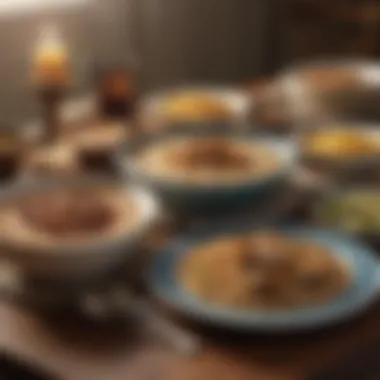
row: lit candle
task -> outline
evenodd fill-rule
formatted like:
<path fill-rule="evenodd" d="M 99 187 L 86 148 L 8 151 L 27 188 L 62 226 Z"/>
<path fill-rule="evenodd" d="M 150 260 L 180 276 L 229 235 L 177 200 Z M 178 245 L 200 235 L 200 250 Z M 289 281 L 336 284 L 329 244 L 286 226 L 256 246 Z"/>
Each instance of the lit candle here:
<path fill-rule="evenodd" d="M 53 27 L 47 27 L 43 32 L 35 50 L 34 59 L 34 77 L 37 85 L 42 86 L 54 86 L 63 87 L 67 85 L 69 81 L 69 64 L 67 48 L 57 30 Z"/>

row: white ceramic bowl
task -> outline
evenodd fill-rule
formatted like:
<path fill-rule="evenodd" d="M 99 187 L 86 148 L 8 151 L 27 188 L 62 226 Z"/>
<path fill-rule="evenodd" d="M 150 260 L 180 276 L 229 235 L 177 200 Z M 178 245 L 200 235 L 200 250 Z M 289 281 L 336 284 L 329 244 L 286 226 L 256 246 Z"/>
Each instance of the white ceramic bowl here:
<path fill-rule="evenodd" d="M 321 120 L 365 120 L 372 121 L 380 119 L 379 105 L 380 87 L 380 65 L 371 62 L 363 61 L 322 61 L 299 66 L 286 71 L 278 78 L 279 84 L 288 102 L 288 105 L 293 118 L 296 122 L 306 124 L 301 127 L 306 127 L 309 122 Z M 306 81 L 302 79 L 302 74 L 315 68 L 349 69 L 355 70 L 357 74 L 363 83 L 363 87 L 353 88 L 348 91 L 346 89 L 330 91 L 317 91 Z"/>
<path fill-rule="evenodd" d="M 147 172 L 139 166 L 136 156 L 143 150 L 160 143 L 183 138 L 183 134 L 165 133 L 148 138 L 139 144 L 129 144 L 125 150 L 120 152 L 117 159 L 122 175 L 127 178 L 131 178 L 149 188 L 161 198 L 162 202 L 178 211 L 189 213 L 214 213 L 229 210 L 239 210 L 249 205 L 253 207 L 282 188 L 290 177 L 297 163 L 298 151 L 296 144 L 290 139 L 261 136 L 252 133 L 220 132 L 222 133 L 209 132 L 198 134 L 188 134 L 189 138 L 204 136 L 213 137 L 217 136 L 227 138 L 233 141 L 250 141 L 254 144 L 268 147 L 280 160 L 280 166 L 272 172 L 259 178 L 247 178 L 247 180 L 216 183 L 193 184 L 182 180 L 172 180 Z"/>
<path fill-rule="evenodd" d="M 191 129 L 199 127 L 204 128 L 242 128 L 245 126 L 250 104 L 250 99 L 244 92 L 237 89 L 226 87 L 200 86 L 182 86 L 184 87 L 175 88 L 156 92 L 147 96 L 142 101 L 139 114 L 145 129 L 149 131 L 155 131 L 165 129 L 174 129 L 187 128 Z M 206 94 L 217 99 L 224 101 L 231 111 L 231 118 L 227 120 L 216 121 L 182 122 L 177 121 L 175 122 L 169 120 L 166 116 L 163 109 L 163 103 L 173 96 L 185 92 L 192 92 Z"/>
<path fill-rule="evenodd" d="M 114 238 L 95 238 L 91 241 L 78 244 L 69 244 L 42 246 L 20 245 L 12 243 L 0 235 L 0 239 L 3 255 L 19 268 L 23 274 L 39 277 L 73 281 L 83 281 L 104 275 L 124 261 L 127 257 L 137 252 L 137 247 L 147 232 L 160 216 L 160 207 L 154 196 L 148 191 L 139 187 L 127 184 L 126 189 L 133 196 L 140 211 L 140 219 L 131 230 Z M 107 184 L 109 180 L 101 179 L 82 179 L 78 181 L 70 179 L 45 182 L 38 182 L 15 185 L 1 193 L 0 202 L 6 202 L 18 196 L 42 190 L 49 186 L 55 187 L 70 186 L 76 186 L 84 184 Z"/>

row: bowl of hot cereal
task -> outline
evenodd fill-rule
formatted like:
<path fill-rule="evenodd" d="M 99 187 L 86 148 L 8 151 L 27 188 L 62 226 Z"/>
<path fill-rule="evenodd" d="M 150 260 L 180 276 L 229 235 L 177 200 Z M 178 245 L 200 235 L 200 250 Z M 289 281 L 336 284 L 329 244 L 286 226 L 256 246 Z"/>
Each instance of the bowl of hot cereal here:
<path fill-rule="evenodd" d="M 58 280 L 74 282 L 96 279 L 107 274 L 135 252 L 143 237 L 159 217 L 159 204 L 149 192 L 130 184 L 123 184 L 110 178 L 83 176 L 75 176 L 68 178 L 43 179 L 11 185 L 0 193 L 0 240 L 4 256 L 19 267 L 27 275 Z"/>
<path fill-rule="evenodd" d="M 222 211 L 228 208 L 234 208 L 254 204 L 277 189 L 281 188 L 289 177 L 296 161 L 297 150 L 291 140 L 259 136 L 243 133 L 206 133 L 204 134 L 168 134 L 149 138 L 124 152 L 121 159 L 123 171 L 158 194 L 165 203 L 182 210 L 195 211 Z"/>

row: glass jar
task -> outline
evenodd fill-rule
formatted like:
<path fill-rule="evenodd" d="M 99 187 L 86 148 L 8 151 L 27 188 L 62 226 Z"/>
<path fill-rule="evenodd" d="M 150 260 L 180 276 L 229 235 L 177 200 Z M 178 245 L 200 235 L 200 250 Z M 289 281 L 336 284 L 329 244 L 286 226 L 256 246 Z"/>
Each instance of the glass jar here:
<path fill-rule="evenodd" d="M 97 96 L 98 108 L 101 116 L 107 119 L 124 119 L 128 120 L 134 117 L 137 94 L 132 71 L 122 67 L 110 67 L 108 68 L 101 68 L 97 75 Z"/>

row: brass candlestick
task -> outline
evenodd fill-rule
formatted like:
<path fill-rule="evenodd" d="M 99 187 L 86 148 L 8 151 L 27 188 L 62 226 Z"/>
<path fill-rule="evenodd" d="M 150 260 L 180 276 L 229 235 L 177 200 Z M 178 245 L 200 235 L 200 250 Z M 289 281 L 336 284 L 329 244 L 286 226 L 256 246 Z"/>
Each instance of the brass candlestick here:
<path fill-rule="evenodd" d="M 33 65 L 33 77 L 42 105 L 42 116 L 44 127 L 44 133 L 45 141 L 51 142 L 55 140 L 60 132 L 60 106 L 66 92 L 67 87 L 69 83 L 69 71 L 68 52 L 59 33 L 52 25 L 43 30 L 42 34 L 35 50 Z"/>

